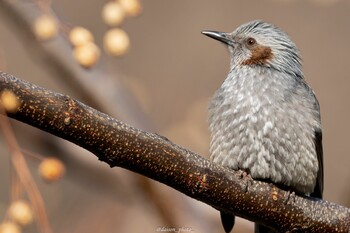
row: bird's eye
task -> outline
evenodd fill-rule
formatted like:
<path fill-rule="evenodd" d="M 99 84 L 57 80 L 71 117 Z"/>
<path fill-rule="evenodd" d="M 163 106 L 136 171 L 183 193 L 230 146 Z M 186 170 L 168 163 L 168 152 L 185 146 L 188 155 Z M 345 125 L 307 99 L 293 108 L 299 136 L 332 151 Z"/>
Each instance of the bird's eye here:
<path fill-rule="evenodd" d="M 256 40 L 253 38 L 248 38 L 246 41 L 246 42 L 248 46 L 252 46 L 256 44 Z"/>

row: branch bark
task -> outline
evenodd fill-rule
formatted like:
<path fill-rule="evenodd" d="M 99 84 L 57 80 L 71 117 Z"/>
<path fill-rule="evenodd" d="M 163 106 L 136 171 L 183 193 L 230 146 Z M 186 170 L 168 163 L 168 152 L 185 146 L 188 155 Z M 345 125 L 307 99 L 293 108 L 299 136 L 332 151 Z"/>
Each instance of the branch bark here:
<path fill-rule="evenodd" d="M 68 96 L 53 92 L 21 80 L 11 75 L 0 72 L 0 91 L 7 89 L 15 93 L 21 102 L 19 111 L 8 116 L 58 136 L 76 144 L 88 150 L 112 167 L 118 166 L 138 173 L 167 185 L 193 198 L 203 202 L 219 210 L 229 212 L 241 217 L 269 226 L 281 232 L 301 231 L 306 232 L 350 232 L 350 209 L 327 201 L 298 196 L 293 193 L 280 189 L 271 184 L 253 180 L 248 176 L 244 176 L 241 171 L 234 171 L 213 165 L 206 159 L 192 152 L 173 143 L 166 138 L 156 134 L 145 132 L 127 125 L 73 99 Z"/>

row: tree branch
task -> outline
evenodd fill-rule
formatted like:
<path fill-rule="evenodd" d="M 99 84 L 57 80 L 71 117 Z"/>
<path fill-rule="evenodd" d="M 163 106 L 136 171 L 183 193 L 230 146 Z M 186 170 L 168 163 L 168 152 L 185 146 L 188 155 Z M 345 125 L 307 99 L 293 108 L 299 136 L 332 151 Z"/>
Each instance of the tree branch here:
<path fill-rule="evenodd" d="M 205 203 L 219 210 L 229 212 L 241 217 L 272 227 L 280 232 L 302 231 L 309 232 L 350 232 L 350 209 L 327 201 L 297 196 L 292 193 L 280 189 L 271 184 L 253 180 L 248 176 L 244 176 L 241 171 L 233 171 L 212 164 L 206 159 L 192 152 L 173 143 L 164 137 L 151 133 L 145 132 L 127 125 L 73 99 L 68 96 L 56 93 L 21 80 L 8 74 L 0 72 L 0 91 L 7 89 L 15 93 L 21 102 L 19 111 L 8 116 L 58 136 L 76 144 L 92 152 L 102 161 L 106 162 L 112 167 L 119 166 L 138 173 L 165 184 L 189 196 Z"/>

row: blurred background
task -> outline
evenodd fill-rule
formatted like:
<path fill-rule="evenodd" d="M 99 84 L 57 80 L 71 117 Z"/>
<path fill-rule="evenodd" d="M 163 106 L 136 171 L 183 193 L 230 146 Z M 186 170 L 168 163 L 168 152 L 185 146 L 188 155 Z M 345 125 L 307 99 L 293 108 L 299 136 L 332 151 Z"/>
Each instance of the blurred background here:
<path fill-rule="evenodd" d="M 101 58 L 95 66 L 89 69 L 81 68 L 72 57 L 72 47 L 63 34 L 45 43 L 34 39 L 29 27 L 41 11 L 36 1 L 0 0 L 0 69 L 30 82 L 73 97 L 136 127 L 164 135 L 174 142 L 208 158 L 209 136 L 207 128 L 207 104 L 214 92 L 221 84 L 226 76 L 229 66 L 228 53 L 223 45 L 202 35 L 200 30 L 232 31 L 241 24 L 254 19 L 262 19 L 277 25 L 287 32 L 298 47 L 302 55 L 306 80 L 316 93 L 320 103 L 323 128 L 325 183 L 324 199 L 350 207 L 350 155 L 350 144 L 348 138 L 350 127 L 350 94 L 349 89 L 350 45 L 350 0 L 231 0 L 210 1 L 206 0 L 178 1 L 161 0 L 142 1 L 142 12 L 139 16 L 128 18 L 121 26 L 130 37 L 130 50 L 125 56 L 114 58 L 102 53 Z M 160 232 L 162 228 L 184 228 L 182 232 L 223 232 L 218 212 L 210 206 L 192 199 L 166 186 L 143 178 L 133 173 L 120 168 L 112 168 L 98 161 L 95 156 L 74 145 L 16 121 L 11 121 L 20 147 L 45 156 L 55 156 L 62 160 L 66 167 L 66 174 L 60 181 L 50 184 L 44 182 L 37 173 L 39 161 L 26 156 L 29 167 L 43 197 L 53 232 Z M 92 0 L 78 1 L 52 1 L 52 10 L 63 24 L 74 26 L 78 25 L 89 29 L 94 35 L 96 44 L 102 48 L 103 36 L 108 29 L 101 18 L 101 12 L 105 2 Z M 4 218 L 10 202 L 11 173 L 10 152 L 1 133 L 0 138 L 0 219 Z M 240 219 L 232 232 L 253 232 L 253 223 Z M 36 225 L 32 224 L 22 229 L 24 233 L 38 232 Z"/>

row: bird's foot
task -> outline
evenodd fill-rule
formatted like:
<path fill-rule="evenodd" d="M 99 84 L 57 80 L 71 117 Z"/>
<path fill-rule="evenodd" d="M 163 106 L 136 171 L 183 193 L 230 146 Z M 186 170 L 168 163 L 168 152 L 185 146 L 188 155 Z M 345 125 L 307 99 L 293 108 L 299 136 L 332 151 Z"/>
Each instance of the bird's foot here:
<path fill-rule="evenodd" d="M 296 195 L 294 191 L 287 191 L 286 195 L 285 196 L 285 204 L 287 204 L 290 202 L 288 201 L 295 202 Z"/>
<path fill-rule="evenodd" d="M 243 180 L 244 180 L 243 190 L 246 192 L 250 191 L 249 190 L 249 187 L 252 183 L 252 178 L 250 174 L 245 171 L 240 170 L 239 172 L 240 172 L 239 176 L 240 176 L 239 178 Z"/>

